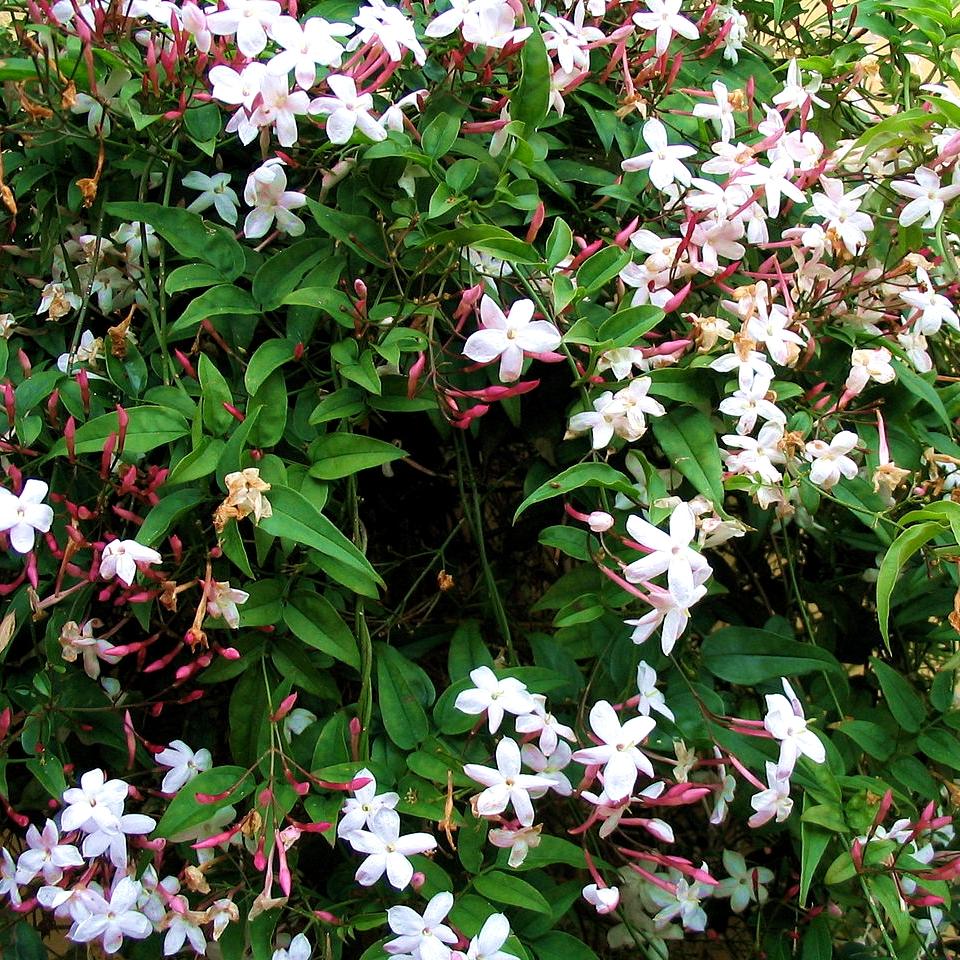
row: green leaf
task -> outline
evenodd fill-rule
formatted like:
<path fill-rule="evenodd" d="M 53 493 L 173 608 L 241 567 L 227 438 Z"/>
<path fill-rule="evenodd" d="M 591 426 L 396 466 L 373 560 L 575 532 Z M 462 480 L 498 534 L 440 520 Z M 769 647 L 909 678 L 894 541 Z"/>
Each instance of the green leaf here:
<path fill-rule="evenodd" d="M 183 115 L 184 125 L 188 134 L 195 144 L 202 146 L 216 140 L 222 129 L 222 120 L 216 103 L 209 102 L 198 107 L 193 107 L 185 111 Z"/>
<path fill-rule="evenodd" d="M 362 394 L 357 390 L 348 387 L 339 389 L 320 400 L 310 415 L 308 422 L 312 427 L 335 420 L 345 419 L 361 413 L 366 409 Z"/>
<path fill-rule="evenodd" d="M 224 440 L 202 437 L 198 446 L 176 462 L 166 480 L 166 487 L 181 483 L 187 483 L 205 477 L 214 472 L 224 449 Z"/>
<path fill-rule="evenodd" d="M 532 942 L 531 946 L 539 960 L 598 960 L 597 955 L 583 942 L 570 934 L 554 930 Z"/>
<path fill-rule="evenodd" d="M 610 245 L 596 252 L 580 265 L 576 273 L 578 296 L 585 296 L 598 290 L 617 275 L 630 260 L 630 254 L 616 245 Z"/>
<path fill-rule="evenodd" d="M 122 202 L 112 202 L 105 205 L 106 212 L 112 216 L 132 222 L 143 221 L 153 226 L 157 233 L 184 258 L 191 261 L 202 260 L 217 269 L 225 281 L 233 280 L 242 273 L 245 263 L 244 251 L 231 231 L 205 220 L 197 214 L 180 208 L 156 203 Z"/>
<path fill-rule="evenodd" d="M 828 868 L 824 876 L 824 882 L 829 885 L 840 884 L 850 879 L 856 875 L 856 868 L 849 853 L 845 851 L 838 855 Z"/>
<path fill-rule="evenodd" d="M 406 452 L 390 443 L 367 436 L 342 432 L 321 435 L 311 446 L 310 455 L 314 461 L 309 470 L 310 476 L 323 480 L 331 480 L 349 476 L 361 470 L 372 468 L 407 456 Z"/>
<path fill-rule="evenodd" d="M 470 247 L 516 264 L 533 264 L 541 262 L 539 255 L 531 245 L 513 235 L 503 228 L 490 225 L 477 225 L 453 229 L 425 238 L 424 245 L 428 247 L 446 245 L 458 247 Z"/>
<path fill-rule="evenodd" d="M 658 325 L 664 315 L 661 309 L 651 304 L 627 308 L 616 313 L 601 324 L 597 334 L 598 339 L 608 349 L 631 346 L 640 338 Z"/>
<path fill-rule="evenodd" d="M 310 591 L 297 591 L 283 607 L 283 620 L 299 640 L 359 670 L 360 664 L 357 642 L 339 614 L 326 598 Z"/>
<path fill-rule="evenodd" d="M 565 221 L 558 217 L 554 221 L 551 231 L 547 239 L 546 246 L 547 265 L 552 270 L 569 255 L 572 249 L 573 238 L 572 231 Z"/>
<path fill-rule="evenodd" d="M 521 52 L 521 78 L 516 91 L 510 97 L 510 119 L 524 123 L 526 127 L 525 136 L 529 138 L 545 120 L 549 111 L 551 62 L 541 34 L 535 23 L 533 20 L 533 31 L 524 43 Z"/>
<path fill-rule="evenodd" d="M 918 745 L 931 761 L 945 764 L 955 770 L 960 771 L 960 745 L 956 733 L 942 728 L 934 728 L 920 734 L 917 741 Z"/>
<path fill-rule="evenodd" d="M 126 409 L 129 418 L 123 452 L 130 455 L 142 454 L 170 444 L 189 433 L 189 427 L 184 417 L 176 411 L 166 407 L 146 405 Z M 113 412 L 95 418 L 76 429 L 74 447 L 77 453 L 101 453 L 107 436 L 118 432 L 118 414 Z M 65 439 L 61 437 L 51 448 L 48 457 L 66 456 L 67 451 Z"/>
<path fill-rule="evenodd" d="M 655 436 L 669 462 L 702 494 L 718 509 L 722 509 L 724 494 L 722 483 L 723 468 L 713 426 L 709 417 L 698 409 L 686 407 L 668 412 L 665 416 L 650 419 L 651 425 Z"/>
<path fill-rule="evenodd" d="M 891 739 L 888 732 L 878 724 L 868 721 L 852 719 L 839 722 L 831 725 L 831 729 L 835 729 L 841 732 L 851 739 L 864 751 L 871 756 L 882 761 L 887 760 L 893 752 L 895 744 Z"/>
<path fill-rule="evenodd" d="M 18 82 L 39 79 L 37 67 L 32 59 L 26 58 L 14 58 L 6 57 L 0 60 L 0 82 Z"/>
<path fill-rule="evenodd" d="M 492 901 L 518 907 L 540 913 L 551 914 L 551 908 L 549 902 L 534 886 L 518 877 L 499 871 L 492 871 L 475 877 L 473 884 L 478 893 Z"/>
<path fill-rule="evenodd" d="M 48 960 L 51 954 L 44 942 L 38 930 L 28 922 L 22 922 L 9 925 L 7 937 L 4 941 L 0 941 L 3 948 L 0 952 L 8 960 Z M 5 64 L 11 61 L 0 61 L 0 80 L 5 79 Z"/>
<path fill-rule="evenodd" d="M 424 152 L 434 159 L 439 159 L 448 153 L 455 142 L 459 133 L 461 120 L 460 115 L 444 111 L 436 116 L 428 125 L 422 134 L 421 145 Z"/>
<path fill-rule="evenodd" d="M 293 293 L 307 273 L 322 261 L 332 262 L 332 247 L 329 239 L 315 237 L 298 241 L 267 259 L 257 271 L 252 282 L 252 295 L 264 310 L 272 310 L 280 306 L 286 297 Z M 332 277 L 330 282 L 335 284 L 336 278 Z"/>
<path fill-rule="evenodd" d="M 557 496 L 562 496 L 576 489 L 584 487 L 600 487 L 621 492 L 632 498 L 637 493 L 632 484 L 628 482 L 622 473 L 605 463 L 582 463 L 566 469 L 551 480 L 543 484 L 526 497 L 517 510 L 514 516 L 514 523 L 524 511 L 535 504 Z"/>
<path fill-rule="evenodd" d="M 805 903 L 812 881 L 820 862 L 831 840 L 831 833 L 801 819 L 801 867 L 799 901 L 801 908 Z"/>
<path fill-rule="evenodd" d="M 317 224 L 326 233 L 355 252 L 362 260 L 385 268 L 389 267 L 383 232 L 373 219 L 355 214 L 349 214 L 307 198 L 307 205 Z"/>
<path fill-rule="evenodd" d="M 189 488 L 171 492 L 152 507 L 138 531 L 136 537 L 137 541 L 145 546 L 150 547 L 159 542 L 179 519 L 192 512 L 208 498 L 203 491 L 193 488 Z"/>
<path fill-rule="evenodd" d="M 935 413 L 949 433 L 952 429 L 952 423 L 944 405 L 934 385 L 912 369 L 909 365 L 895 358 L 890 362 L 897 372 L 898 381 L 917 397 L 925 401 Z"/>
<path fill-rule="evenodd" d="M 813 645 L 785 638 L 775 633 L 748 627 L 728 626 L 711 633 L 703 642 L 702 653 L 704 666 L 716 677 L 742 685 L 754 685 L 765 681 L 814 672 L 823 672 L 845 677 L 843 667 L 832 654 Z"/>
<path fill-rule="evenodd" d="M 196 328 L 204 320 L 214 316 L 227 315 L 249 315 L 260 314 L 261 310 L 247 291 L 232 285 L 225 284 L 211 288 L 190 302 L 171 326 L 168 333 L 172 339 L 183 339 L 194 334 Z"/>
<path fill-rule="evenodd" d="M 893 589 L 901 571 L 909 559 L 924 545 L 944 530 L 946 524 L 938 521 L 926 521 L 909 527 L 895 539 L 886 552 L 880 564 L 876 587 L 877 605 L 877 614 L 881 634 L 888 649 L 890 649 L 889 636 L 889 624 L 890 602 Z"/>
<path fill-rule="evenodd" d="M 369 583 L 383 586 L 383 582 L 361 552 L 325 517 L 299 492 L 275 483 L 267 495 L 273 511 L 272 517 L 261 519 L 260 527 L 266 532 L 275 536 L 286 537 L 316 550 L 320 553 L 337 561 Z"/>
<path fill-rule="evenodd" d="M 892 876 L 866 876 L 866 883 L 876 899 L 881 905 L 894 930 L 897 942 L 902 944 L 906 939 L 911 929 L 911 920 L 909 914 L 904 908 L 904 902 L 897 883 Z"/>
<path fill-rule="evenodd" d="M 244 382 L 248 395 L 252 396 L 256 394 L 260 387 L 274 371 L 284 364 L 293 359 L 296 344 L 288 340 L 278 339 L 270 339 L 261 344 L 250 359 L 244 377 Z"/>
<path fill-rule="evenodd" d="M 899 672 L 874 656 L 870 662 L 891 713 L 900 726 L 909 732 L 917 732 L 926 719 L 926 710 L 922 700 L 909 683 Z"/>
<path fill-rule="evenodd" d="M 173 269 L 167 276 L 164 287 L 167 293 L 171 295 L 180 292 L 201 287 L 208 287 L 224 283 L 228 279 L 216 268 L 208 264 L 187 264 Z"/>
<path fill-rule="evenodd" d="M 50 795 L 59 801 L 67 786 L 62 763 L 56 755 L 48 754 L 43 757 L 29 759 L 26 763 L 26 767 L 34 777 Z"/>
<path fill-rule="evenodd" d="M 400 653 L 386 644 L 376 644 L 376 657 L 379 703 L 383 723 L 389 737 L 400 749 L 413 750 L 430 734 L 430 726 L 426 715 L 415 693 L 419 680 L 414 673 L 418 669 Z"/>
<path fill-rule="evenodd" d="M 169 803 L 152 836 L 170 838 L 186 832 L 208 819 L 220 808 L 227 805 L 233 805 L 251 793 L 255 785 L 253 777 L 248 775 L 245 768 L 238 766 L 223 766 L 213 768 L 199 774 L 183 787 Z M 223 799 L 213 802 L 201 803 L 197 798 L 197 794 L 217 796 L 227 793 Z"/>
<path fill-rule="evenodd" d="M 462 621 L 457 627 L 450 641 L 448 652 L 448 674 L 452 682 L 468 676 L 471 670 L 484 665 L 493 668 L 494 662 L 482 638 L 479 622 L 471 619 Z"/>
<path fill-rule="evenodd" d="M 233 396 L 227 379 L 212 360 L 205 354 L 201 354 L 198 361 L 197 368 L 201 391 L 200 403 L 202 420 L 205 427 L 212 435 L 224 435 L 236 421 L 232 414 L 224 407 L 224 403 L 233 405 Z"/>

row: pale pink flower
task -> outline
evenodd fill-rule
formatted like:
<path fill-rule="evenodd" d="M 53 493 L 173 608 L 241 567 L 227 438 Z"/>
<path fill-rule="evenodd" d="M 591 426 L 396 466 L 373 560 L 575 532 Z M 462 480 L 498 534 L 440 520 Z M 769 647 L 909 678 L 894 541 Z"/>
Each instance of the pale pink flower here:
<path fill-rule="evenodd" d="M 284 50 L 274 55 L 267 65 L 268 73 L 285 77 L 292 70 L 298 85 L 304 90 L 310 89 L 315 83 L 317 66 L 340 67 L 344 46 L 334 38 L 350 36 L 354 28 L 349 24 L 338 22 L 330 22 L 321 17 L 310 17 L 301 25 L 294 17 L 281 16 L 270 25 L 270 35 Z"/>
<path fill-rule="evenodd" d="M 20 854 L 17 863 L 16 878 L 19 883 L 28 883 L 41 873 L 45 884 L 57 884 L 62 877 L 65 868 L 84 866 L 84 860 L 77 848 L 70 844 L 61 844 L 58 830 L 54 821 L 47 819 L 42 834 L 32 823 L 26 833 L 27 850 Z"/>
<path fill-rule="evenodd" d="M 348 834 L 345 838 L 355 851 L 368 855 L 357 870 L 355 879 L 361 886 L 370 886 L 377 882 L 385 873 L 390 884 L 398 890 L 408 886 L 413 876 L 414 871 L 408 857 L 435 849 L 437 845 L 436 839 L 427 833 L 417 833 L 400 836 L 400 818 L 396 811 L 384 808 L 377 812 L 371 819 L 369 830 L 358 830 Z"/>
<path fill-rule="evenodd" d="M 281 5 L 275 0 L 221 0 L 226 9 L 206 13 L 206 26 L 210 33 L 217 35 L 234 35 L 238 49 L 247 57 L 254 58 L 263 51 L 267 44 L 268 38 L 266 30 L 281 14 Z"/>
<path fill-rule="evenodd" d="M 210 769 L 212 762 L 210 751 L 204 748 L 195 752 L 182 740 L 177 739 L 170 742 L 169 746 L 156 754 L 155 759 L 159 765 L 169 768 L 161 785 L 161 791 L 166 794 L 174 794 L 200 773 Z"/>
<path fill-rule="evenodd" d="M 398 936 L 384 944 L 384 949 L 389 955 L 408 954 L 424 960 L 448 960 L 451 954 L 449 944 L 457 943 L 458 937 L 450 928 L 442 922 L 452 908 L 454 900 L 452 892 L 443 891 L 433 896 L 426 905 L 422 915 L 406 905 L 394 905 L 387 910 L 387 920 L 391 930 Z"/>
<path fill-rule="evenodd" d="M 595 703 L 590 712 L 590 725 L 599 745 L 577 751 L 572 755 L 575 761 L 591 765 L 603 765 L 603 779 L 604 791 L 614 803 L 631 796 L 639 771 L 653 777 L 653 769 L 649 759 L 638 747 L 650 734 L 656 725 L 652 718 L 643 716 L 632 718 L 622 725 L 610 702 L 602 700 Z"/>
<path fill-rule="evenodd" d="M 499 376 L 504 383 L 519 380 L 525 353 L 539 354 L 556 350 L 562 339 L 560 332 L 553 324 L 545 320 L 533 320 L 534 306 L 533 301 L 525 299 L 516 301 L 505 316 L 499 306 L 489 296 L 484 295 L 480 303 L 481 329 L 469 336 L 462 352 L 470 359 L 480 363 L 489 363 L 500 358 Z"/>
<path fill-rule="evenodd" d="M 811 482 L 828 490 L 835 486 L 841 476 L 851 479 L 857 475 L 858 469 L 856 463 L 847 455 L 855 449 L 859 441 L 857 434 L 850 431 L 841 431 L 834 436 L 829 444 L 821 440 L 808 441 L 805 448 L 807 458 L 812 464 L 809 476 Z"/>
<path fill-rule="evenodd" d="M 611 913 L 618 907 L 620 900 L 620 895 L 618 887 L 600 887 L 594 883 L 585 886 L 582 891 L 582 895 L 587 902 L 594 906 L 598 914 L 602 915 Z"/>
<path fill-rule="evenodd" d="M 749 826 L 755 828 L 761 826 L 775 817 L 777 823 L 783 822 L 789 817 L 793 807 L 793 801 L 790 797 L 790 784 L 789 779 L 778 776 L 777 764 L 767 761 L 765 765 L 768 788 L 751 797 L 751 805 L 756 812 L 748 821 Z"/>
<path fill-rule="evenodd" d="M 669 532 L 663 531 L 636 515 L 631 515 L 626 522 L 627 530 L 631 538 L 649 551 L 646 555 L 634 561 L 624 568 L 624 575 L 629 582 L 636 583 L 647 580 L 666 572 L 669 590 L 677 602 L 688 607 L 693 604 L 697 584 L 697 575 L 706 572 L 707 576 L 712 572 L 706 559 L 689 546 L 696 535 L 696 524 L 693 512 L 687 503 L 679 503 L 672 511 L 669 523 Z"/>
<path fill-rule="evenodd" d="M 306 205 L 306 198 L 303 193 L 287 190 L 287 181 L 282 159 L 274 157 L 269 159 L 249 175 L 244 192 L 244 201 L 253 208 L 245 219 L 243 233 L 248 238 L 254 239 L 264 236 L 276 220 L 277 231 L 299 237 L 305 230 L 304 222 L 292 211 Z"/>
<path fill-rule="evenodd" d="M 387 139 L 387 130 L 370 114 L 373 107 L 373 99 L 370 93 L 359 94 L 353 77 L 342 75 L 330 75 L 325 81 L 333 94 L 333 97 L 318 97 L 310 103 L 309 112 L 314 115 L 327 116 L 326 133 L 332 144 L 347 144 L 357 128 L 371 140 L 380 141 Z"/>
<path fill-rule="evenodd" d="M 825 759 L 825 747 L 812 731 L 808 729 L 802 706 L 788 681 L 784 678 L 782 682 L 784 694 L 769 694 L 765 696 L 767 711 L 763 721 L 764 727 L 776 740 L 780 741 L 780 753 L 777 768 L 777 777 L 781 779 L 789 778 L 799 756 L 804 754 L 816 763 L 823 763 Z"/>
<path fill-rule="evenodd" d="M 146 939 L 153 931 L 153 926 L 149 919 L 135 908 L 141 889 L 140 884 L 130 876 L 121 876 L 111 892 L 109 900 L 101 896 L 88 900 L 89 914 L 73 926 L 68 937 L 75 942 L 85 943 L 99 939 L 105 953 L 114 954 L 121 948 L 125 936 L 134 939 Z"/>
<path fill-rule="evenodd" d="M 48 485 L 39 479 L 28 479 L 19 495 L 15 495 L 5 488 L 0 487 L 0 530 L 8 533 L 11 547 L 20 554 L 30 553 L 34 548 L 36 532 L 46 533 L 50 529 L 54 516 L 53 508 L 42 502 L 48 494 Z"/>
<path fill-rule="evenodd" d="M 688 19 L 680 15 L 683 0 L 646 0 L 647 12 L 638 12 L 633 15 L 633 21 L 639 28 L 656 33 L 655 49 L 658 56 L 665 53 L 674 34 L 678 34 L 687 39 L 694 40 L 700 38 L 697 26 Z"/>
<path fill-rule="evenodd" d="M 651 182 L 657 189 L 662 191 L 675 182 L 688 186 L 691 181 L 691 173 L 681 161 L 696 154 L 696 149 L 687 145 L 669 145 L 665 125 L 658 119 L 652 118 L 644 123 L 642 130 L 642 137 L 649 148 L 650 152 L 625 159 L 621 164 L 622 169 L 626 172 L 647 170 Z"/>
<path fill-rule="evenodd" d="M 482 816 L 492 816 L 503 812 L 511 804 L 522 826 L 532 826 L 534 818 L 534 812 L 529 792 L 538 788 L 549 789 L 552 785 L 550 780 L 541 776 L 521 774 L 521 751 L 516 742 L 509 738 L 503 738 L 497 746 L 496 754 L 497 768 L 491 768 L 476 764 L 465 764 L 464 773 L 487 788 L 476 799 L 476 811 Z"/>
<path fill-rule="evenodd" d="M 106 544 L 101 557 L 99 575 L 106 580 L 115 578 L 125 585 L 130 586 L 135 578 L 139 563 L 152 564 L 162 562 L 162 556 L 156 551 L 140 544 L 135 540 L 113 540 Z"/>
<path fill-rule="evenodd" d="M 956 182 L 948 186 L 942 186 L 939 175 L 929 168 L 921 166 L 914 173 L 915 184 L 908 181 L 892 181 L 891 186 L 898 194 L 912 199 L 901 212 L 899 218 L 900 225 L 906 227 L 922 220 L 921 227 L 925 229 L 933 229 L 943 214 L 946 203 L 960 195 L 960 183 Z"/>

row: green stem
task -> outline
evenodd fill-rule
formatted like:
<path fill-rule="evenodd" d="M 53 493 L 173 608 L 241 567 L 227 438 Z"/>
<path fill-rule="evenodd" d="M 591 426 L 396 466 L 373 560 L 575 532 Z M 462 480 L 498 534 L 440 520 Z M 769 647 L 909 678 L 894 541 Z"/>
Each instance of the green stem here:
<path fill-rule="evenodd" d="M 481 502 L 470 460 L 465 437 L 458 435 L 456 441 L 458 468 L 458 482 L 462 499 L 477 546 L 479 557 L 495 619 L 505 644 L 511 665 L 517 665 L 518 661 L 513 643 L 512 635 L 507 615 L 493 570 L 488 560 L 485 543 Z M 465 483 L 465 473 L 468 478 Z"/>

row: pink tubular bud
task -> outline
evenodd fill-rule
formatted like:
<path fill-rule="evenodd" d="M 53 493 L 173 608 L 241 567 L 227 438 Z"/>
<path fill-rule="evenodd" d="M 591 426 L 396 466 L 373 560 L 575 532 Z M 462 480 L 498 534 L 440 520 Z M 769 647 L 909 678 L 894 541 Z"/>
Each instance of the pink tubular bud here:
<path fill-rule="evenodd" d="M 279 836 L 277 831 L 276 848 L 279 865 L 278 876 L 278 882 L 285 896 L 289 897 L 292 889 L 292 879 L 286 856 L 286 849 Z"/>
<path fill-rule="evenodd" d="M 629 239 L 636 230 L 640 219 L 636 217 L 617 233 L 614 239 L 614 243 L 618 246 L 625 249 L 629 243 Z"/>
<path fill-rule="evenodd" d="M 225 401 L 222 401 L 223 408 L 241 423 L 245 421 L 245 415 L 239 411 L 236 407 Z"/>
<path fill-rule="evenodd" d="M 13 427 L 16 417 L 15 392 L 12 384 L 8 380 L 3 386 L 3 394 L 4 404 L 8 421 L 8 426 Z"/>
<path fill-rule="evenodd" d="M 124 714 L 124 719 L 123 724 L 128 754 L 128 769 L 133 769 L 136 752 L 136 739 L 131 716 L 130 711 L 126 710 Z"/>
<path fill-rule="evenodd" d="M 853 862 L 857 872 L 860 873 L 863 871 L 863 858 L 864 846 L 861 840 L 858 838 L 853 841 L 850 853 Z"/>
<path fill-rule="evenodd" d="M 272 802 L 274 794 L 270 787 L 263 788 L 258 796 L 257 804 L 261 807 L 267 807 Z"/>
<path fill-rule="evenodd" d="M 407 398 L 412 400 L 416 393 L 420 378 L 426 366 L 426 354 L 422 351 L 411 366 L 407 376 Z"/>
<path fill-rule="evenodd" d="M 663 309 L 664 313 L 668 314 L 679 308 L 688 296 L 692 288 L 692 281 L 686 284 L 682 289 L 673 296 L 664 304 Z"/>
<path fill-rule="evenodd" d="M 478 390 L 460 392 L 462 396 L 469 397 L 492 403 L 528 393 L 540 386 L 540 379 L 536 380 L 521 382 L 509 387 L 500 385 L 495 385 Z"/>
<path fill-rule="evenodd" d="M 293 357 L 294 361 L 298 362 L 302 360 L 305 350 L 305 346 L 303 342 L 298 342 L 294 348 Z"/>
<path fill-rule="evenodd" d="M 576 269 L 587 259 L 603 247 L 603 239 L 594 240 L 592 243 L 586 244 L 583 238 L 576 238 L 579 242 L 585 244 L 580 251 L 569 265 L 568 269 L 572 271 Z"/>
<path fill-rule="evenodd" d="M 110 433 L 107 437 L 104 443 L 101 460 L 100 478 L 105 480 L 109 474 L 114 451 L 117 441 L 117 433 Z"/>
<path fill-rule="evenodd" d="M 83 407 L 85 413 L 89 414 L 90 408 L 90 399 L 89 378 L 85 369 L 80 369 L 76 374 L 75 379 L 80 390 L 81 399 Z"/>
<path fill-rule="evenodd" d="M 526 243 L 533 243 L 543 224 L 545 217 L 545 206 L 542 199 L 535 209 L 525 239 Z"/>
<path fill-rule="evenodd" d="M 207 838 L 191 845 L 192 849 L 208 849 L 227 842 L 242 828 L 242 821 L 226 831 Z"/>
<path fill-rule="evenodd" d="M 8 705 L 0 714 L 0 739 L 5 738 L 11 726 L 12 718 L 12 713 L 11 709 Z"/>
<path fill-rule="evenodd" d="M 218 794 L 210 794 L 198 792 L 194 794 L 196 802 L 205 805 L 220 802 L 227 798 L 233 792 L 235 785 Z"/>
<path fill-rule="evenodd" d="M 59 428 L 59 420 L 57 415 L 57 411 L 59 403 L 59 389 L 54 389 L 47 400 L 46 407 L 49 421 L 51 425 L 55 430 Z"/>
<path fill-rule="evenodd" d="M 418 891 L 422 888 L 426 881 L 425 875 L 421 872 L 417 870 L 412 876 L 410 883 L 411 887 L 414 891 Z"/>
<path fill-rule="evenodd" d="M 241 658 L 241 654 L 235 647 L 226 647 L 224 648 L 219 648 L 220 655 L 225 659 L 232 661 L 238 660 Z"/>
<path fill-rule="evenodd" d="M 352 792 L 360 789 L 374 781 L 369 777 L 357 777 L 347 782 L 334 782 L 318 779 L 314 779 L 315 783 L 325 789 L 347 792 Z"/>
<path fill-rule="evenodd" d="M 119 403 L 117 406 L 118 422 L 118 430 L 117 453 L 122 453 L 125 443 L 127 430 L 129 425 L 129 414 Z"/>
<path fill-rule="evenodd" d="M 261 835 L 253 860 L 255 869 L 262 872 L 266 868 L 267 862 L 264 850 L 264 839 Z"/>
<path fill-rule="evenodd" d="M 323 922 L 335 926 L 340 925 L 342 921 L 334 914 L 324 910 L 316 910 L 313 915 Z"/>
<path fill-rule="evenodd" d="M 24 375 L 24 379 L 29 379 L 32 373 L 32 365 L 26 353 L 23 349 L 19 349 L 17 354 L 19 363 Z"/>
<path fill-rule="evenodd" d="M 307 795 L 310 790 L 310 786 L 309 782 L 300 782 L 295 779 L 291 771 L 285 767 L 284 772 L 285 778 L 290 785 L 298 795 L 302 797 Z"/>
<path fill-rule="evenodd" d="M 278 708 L 270 718 L 271 723 L 276 723 L 283 719 L 290 711 L 296 703 L 298 696 L 298 692 L 293 692 L 284 699 Z"/>
<path fill-rule="evenodd" d="M 187 375 L 194 379 L 199 379 L 197 372 L 190 360 L 183 352 L 178 349 L 174 349 L 173 352 L 175 358 L 181 366 Z"/>

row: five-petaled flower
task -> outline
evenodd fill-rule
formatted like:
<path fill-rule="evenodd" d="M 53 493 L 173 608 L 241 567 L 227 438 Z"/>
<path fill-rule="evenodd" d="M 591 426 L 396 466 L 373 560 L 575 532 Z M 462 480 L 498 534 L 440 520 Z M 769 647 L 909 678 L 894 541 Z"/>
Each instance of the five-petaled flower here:
<path fill-rule="evenodd" d="M 107 543 L 101 556 L 99 571 L 101 577 L 108 580 L 116 578 L 128 587 L 132 584 L 137 572 L 139 563 L 150 564 L 162 562 L 162 557 L 158 552 L 133 540 L 114 540 Z"/>
<path fill-rule="evenodd" d="M 19 496 L 0 486 L 0 531 L 7 531 L 13 549 L 22 555 L 33 551 L 36 532 L 45 533 L 50 530 L 54 515 L 52 507 L 42 502 L 48 494 L 48 484 L 37 479 L 28 479 Z"/>
<path fill-rule="evenodd" d="M 541 354 L 556 350 L 562 339 L 560 332 L 553 324 L 545 320 L 533 320 L 534 305 L 531 300 L 518 300 L 511 306 L 507 316 L 489 296 L 484 295 L 480 303 L 481 329 L 469 336 L 462 352 L 470 359 L 480 363 L 490 363 L 500 358 L 499 376 L 503 382 L 513 382 L 519 378 L 525 354 Z"/>

